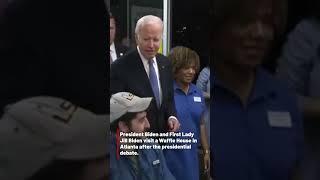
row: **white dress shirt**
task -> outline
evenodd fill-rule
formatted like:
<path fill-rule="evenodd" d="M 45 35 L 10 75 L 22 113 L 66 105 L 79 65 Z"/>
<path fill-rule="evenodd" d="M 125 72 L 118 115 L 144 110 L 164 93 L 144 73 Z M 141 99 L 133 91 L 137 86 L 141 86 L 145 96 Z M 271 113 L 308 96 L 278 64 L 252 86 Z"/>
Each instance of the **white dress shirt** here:
<path fill-rule="evenodd" d="M 113 42 L 110 46 L 110 55 L 112 59 L 113 63 L 117 58 L 116 49 L 115 50 L 115 45 Z"/>
<path fill-rule="evenodd" d="M 162 92 L 159 76 L 159 71 L 157 63 L 156 57 L 153 58 L 154 62 L 153 65 L 156 73 L 158 85 L 159 88 L 160 104 L 162 103 Z M 145 70 L 149 78 L 149 62 L 141 53 L 139 47 L 137 47 L 138 52 L 143 63 L 144 67 Z"/>
<path fill-rule="evenodd" d="M 156 57 L 153 58 L 154 62 L 153 65 L 155 69 L 157 77 L 158 84 L 159 88 L 160 104 L 162 103 L 162 92 L 159 76 L 159 71 L 157 62 Z M 149 63 L 147 59 L 141 54 L 139 47 L 137 47 L 138 52 L 141 59 L 143 63 L 144 67 L 145 70 L 149 78 Z M 173 119 L 179 123 L 178 119 L 174 116 L 170 116 L 169 119 L 173 118 Z M 179 125 L 180 127 L 180 124 Z"/>

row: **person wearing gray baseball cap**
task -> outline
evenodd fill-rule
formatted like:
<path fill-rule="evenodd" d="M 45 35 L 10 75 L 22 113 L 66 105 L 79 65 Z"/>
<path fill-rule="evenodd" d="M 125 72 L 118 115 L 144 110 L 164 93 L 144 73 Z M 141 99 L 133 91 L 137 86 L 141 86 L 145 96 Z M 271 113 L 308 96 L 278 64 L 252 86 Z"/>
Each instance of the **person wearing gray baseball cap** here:
<path fill-rule="evenodd" d="M 175 180 L 174 176 L 172 175 L 167 166 L 162 150 L 158 149 L 138 149 L 140 148 L 131 149 L 134 147 L 139 147 L 139 145 L 143 145 L 142 140 L 144 138 L 144 134 L 150 127 L 149 121 L 147 118 L 147 109 L 149 108 L 152 98 L 150 97 L 141 98 L 128 92 L 120 92 L 111 96 L 110 101 L 110 124 L 111 136 L 110 161 L 110 168 L 111 180 L 132 180 L 136 179 L 143 180 Z M 131 137 L 133 143 L 126 142 L 119 134 L 125 134 Z"/>
<path fill-rule="evenodd" d="M 4 114 L 0 120 L 0 179 L 3 180 L 92 180 L 102 180 L 108 179 L 107 168 L 107 148 L 106 144 L 107 140 L 107 132 L 108 118 L 104 115 L 97 115 L 73 104 L 63 99 L 52 97 L 31 97 L 7 106 Z"/>

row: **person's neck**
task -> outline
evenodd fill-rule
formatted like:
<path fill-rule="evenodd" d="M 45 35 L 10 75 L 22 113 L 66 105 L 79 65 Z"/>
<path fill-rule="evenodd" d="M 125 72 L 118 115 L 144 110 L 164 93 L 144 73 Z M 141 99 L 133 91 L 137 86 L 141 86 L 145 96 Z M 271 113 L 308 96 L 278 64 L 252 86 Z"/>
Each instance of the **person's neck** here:
<path fill-rule="evenodd" d="M 217 77 L 224 87 L 226 88 L 237 95 L 240 99 L 243 105 L 246 106 L 248 102 L 249 97 L 254 85 L 255 75 L 255 71 L 253 68 L 245 67 L 239 67 L 239 65 L 234 65 L 221 62 L 217 63 L 215 63 L 215 73 Z"/>
<path fill-rule="evenodd" d="M 190 86 L 189 83 L 184 83 L 177 81 L 176 82 L 177 84 L 184 93 L 187 94 Z"/>

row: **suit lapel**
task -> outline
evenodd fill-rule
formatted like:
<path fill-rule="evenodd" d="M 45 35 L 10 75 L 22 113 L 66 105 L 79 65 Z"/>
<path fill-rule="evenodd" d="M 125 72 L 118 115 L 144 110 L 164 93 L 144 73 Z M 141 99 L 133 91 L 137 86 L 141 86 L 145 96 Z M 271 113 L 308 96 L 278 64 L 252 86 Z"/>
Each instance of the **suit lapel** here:
<path fill-rule="evenodd" d="M 135 54 L 135 58 L 132 58 L 132 66 L 136 68 L 132 68 L 135 69 L 136 78 L 138 86 L 140 86 L 144 91 L 147 96 L 152 96 L 153 98 L 153 93 L 149 80 L 148 76 L 144 68 L 144 66 L 137 50 Z"/>
<path fill-rule="evenodd" d="M 162 94 L 164 94 L 164 91 L 162 90 L 166 89 L 164 87 L 166 83 L 165 80 L 166 79 L 165 76 L 165 66 L 163 62 L 163 58 L 162 60 L 160 56 L 157 56 L 158 69 L 159 73 L 159 77 L 161 88 Z"/>
<path fill-rule="evenodd" d="M 115 42 L 115 47 L 117 58 L 120 58 L 120 51 L 121 51 L 117 44 Z"/>

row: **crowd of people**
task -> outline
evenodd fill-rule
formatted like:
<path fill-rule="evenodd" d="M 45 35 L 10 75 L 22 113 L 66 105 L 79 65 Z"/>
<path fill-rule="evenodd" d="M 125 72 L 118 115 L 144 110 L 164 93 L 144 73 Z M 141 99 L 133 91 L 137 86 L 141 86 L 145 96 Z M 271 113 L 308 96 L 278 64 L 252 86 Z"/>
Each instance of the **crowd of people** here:
<path fill-rule="evenodd" d="M 113 137 L 117 135 L 114 127 L 118 127 L 121 131 L 128 132 L 142 132 L 146 131 L 157 132 L 177 132 L 184 133 L 193 132 L 198 143 L 193 144 L 191 149 L 175 150 L 140 150 L 139 157 L 135 156 L 121 156 L 121 163 L 116 158 L 117 152 L 115 147 L 110 152 L 111 159 L 110 161 L 111 169 L 110 173 L 113 180 L 126 178 L 124 179 L 187 179 L 194 180 L 199 179 L 200 173 L 199 162 L 203 162 L 204 169 L 209 172 L 210 164 L 210 149 L 208 141 L 204 118 L 204 113 L 206 110 L 206 105 L 203 91 L 192 83 L 200 69 L 200 62 L 199 55 L 194 51 L 186 47 L 176 47 L 171 50 L 169 57 L 166 57 L 158 53 L 163 33 L 163 23 L 160 18 L 152 15 L 147 15 L 140 18 L 137 22 L 135 32 L 137 47 L 111 63 L 110 70 L 110 94 L 113 94 L 110 99 L 111 117 L 119 112 L 127 113 L 116 118 L 116 121 L 112 120 Z M 139 111 L 130 111 L 130 106 L 138 106 L 131 104 L 136 102 L 135 98 L 149 98 L 148 108 L 146 107 Z M 119 93 L 132 93 L 131 98 L 126 97 L 132 102 L 126 103 L 127 111 L 119 110 L 121 102 L 115 103 L 115 99 L 120 96 Z M 207 93 L 206 96 L 208 99 L 208 77 L 205 77 L 199 81 Z M 160 161 L 160 168 L 152 163 L 154 151 L 159 151 L 157 157 Z M 135 129 L 134 119 L 143 119 L 140 126 L 141 130 Z M 198 155 L 198 149 L 200 144 L 203 150 L 203 161 L 199 160 Z M 129 127 L 124 128 L 122 124 L 126 124 Z M 123 123 L 122 122 L 133 120 L 129 123 Z M 110 20 L 110 28 L 113 23 Z"/>
<path fill-rule="evenodd" d="M 319 90 L 318 80 L 319 62 L 319 22 L 317 13 L 305 19 L 289 34 L 285 34 L 287 13 L 287 1 L 245 0 L 218 1 L 213 5 L 214 12 L 210 26 L 212 35 L 210 47 L 213 55 L 209 66 L 204 67 L 199 74 L 199 57 L 197 53 L 188 47 L 178 46 L 171 49 L 167 59 L 158 53 L 162 22 L 155 16 L 145 16 L 138 21 L 137 26 L 145 23 L 138 24 L 148 18 L 151 22 L 134 32 L 138 48 L 118 59 L 111 66 L 111 94 L 118 92 L 130 92 L 141 97 L 152 97 L 154 105 L 147 112 L 146 116 L 150 123 L 149 131 L 161 132 L 165 131 L 186 132 L 191 131 L 195 133 L 200 142 L 189 150 L 163 150 L 166 166 L 177 180 L 207 178 L 232 180 L 230 179 L 318 179 L 319 153 L 317 126 L 320 105 L 317 99 Z M 289 35 L 282 47 L 276 61 L 276 68 L 273 74 L 263 65 L 273 62 L 272 55 L 275 44 L 279 42 L 279 38 Z M 156 62 L 155 68 L 157 83 L 152 82 L 152 68 L 147 64 L 151 61 Z M 178 127 L 172 129 L 168 118 L 172 115 Z M 169 114 L 161 108 L 170 108 L 173 113 Z M 205 170 L 210 172 L 209 176 L 200 176 Z M 203 151 L 202 156 L 198 153 L 199 147 Z M 116 172 L 121 170 L 113 169 L 110 173 Z M 163 59 L 168 63 L 161 65 Z M 139 81 L 135 80 L 140 75 Z"/>

